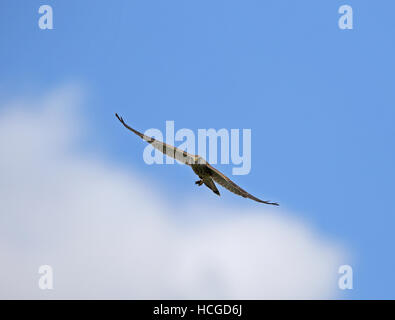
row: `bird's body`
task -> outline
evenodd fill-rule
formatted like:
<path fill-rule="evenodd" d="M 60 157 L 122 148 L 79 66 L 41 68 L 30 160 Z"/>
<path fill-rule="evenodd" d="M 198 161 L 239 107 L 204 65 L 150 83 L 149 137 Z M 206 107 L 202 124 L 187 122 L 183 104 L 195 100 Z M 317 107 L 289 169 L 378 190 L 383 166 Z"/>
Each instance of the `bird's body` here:
<path fill-rule="evenodd" d="M 195 183 L 200 186 L 200 185 L 204 184 L 214 192 L 215 194 L 220 195 L 220 194 L 211 176 L 211 171 L 207 165 L 203 164 L 192 164 L 191 167 L 195 174 L 198 175 L 201 180 L 196 181 Z"/>
<path fill-rule="evenodd" d="M 133 132 L 141 138 L 163 153 L 191 167 L 194 172 L 200 179 L 194 183 L 200 186 L 204 184 L 214 192 L 215 194 L 220 195 L 215 183 L 216 182 L 225 188 L 232 192 L 245 198 L 249 198 L 258 202 L 278 206 L 278 203 L 276 203 L 259 199 L 248 193 L 219 171 L 210 165 L 206 160 L 199 156 L 190 154 L 173 146 L 167 144 L 145 135 L 127 125 L 122 118 L 115 114 L 118 119 L 125 127 Z"/>

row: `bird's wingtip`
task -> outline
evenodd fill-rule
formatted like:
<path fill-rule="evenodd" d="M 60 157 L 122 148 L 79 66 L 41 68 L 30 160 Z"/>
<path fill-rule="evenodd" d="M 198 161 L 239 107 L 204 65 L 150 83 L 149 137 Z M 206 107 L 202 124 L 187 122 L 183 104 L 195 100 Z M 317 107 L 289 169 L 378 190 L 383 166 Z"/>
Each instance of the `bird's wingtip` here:
<path fill-rule="evenodd" d="M 279 203 L 275 202 L 271 202 L 270 200 L 268 201 L 264 201 L 264 203 L 276 206 L 279 206 Z"/>
<path fill-rule="evenodd" d="M 121 123 L 124 123 L 124 121 L 122 117 L 120 117 L 116 112 L 115 115 Z"/>
<path fill-rule="evenodd" d="M 267 201 L 260 200 L 259 202 L 270 205 L 279 206 L 279 203 L 275 202 L 273 202 L 269 201 L 271 200 Z"/>

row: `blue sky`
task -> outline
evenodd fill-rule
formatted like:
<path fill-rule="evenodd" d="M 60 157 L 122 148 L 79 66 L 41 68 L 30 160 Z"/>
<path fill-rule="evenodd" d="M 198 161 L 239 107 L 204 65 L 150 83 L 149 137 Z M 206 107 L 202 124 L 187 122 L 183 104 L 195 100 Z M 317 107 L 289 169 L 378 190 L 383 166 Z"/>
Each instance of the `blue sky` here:
<path fill-rule="evenodd" d="M 252 169 L 250 175 L 234 177 L 236 181 L 253 193 L 278 202 L 315 226 L 319 231 L 344 244 L 353 255 L 354 289 L 342 294 L 346 298 L 394 298 L 395 276 L 395 259 L 393 253 L 395 216 L 392 202 L 395 178 L 394 119 L 395 91 L 393 87 L 395 74 L 394 3 L 390 1 L 218 1 L 32 1 L 2 1 L 0 5 L 0 64 L 0 97 L 48 91 L 63 83 L 74 82 L 82 84 L 89 93 L 83 111 L 93 133 L 84 143 L 84 148 L 101 151 L 114 162 L 137 168 L 146 176 L 173 182 L 168 186 L 167 195 L 172 200 L 195 193 L 194 174 L 179 166 L 146 166 L 141 155 L 144 146 L 120 127 L 114 116 L 116 111 L 137 129 L 158 128 L 164 130 L 166 120 L 174 120 L 176 129 L 185 128 L 252 128 Z M 354 12 L 354 30 L 338 29 L 338 8 L 345 3 L 351 5 Z M 50 4 L 54 11 L 54 30 L 39 30 L 37 23 L 41 4 Z M 222 200 L 240 207 L 252 207 L 257 205 L 223 192 Z M 231 174 L 231 168 L 219 166 L 226 174 Z"/>

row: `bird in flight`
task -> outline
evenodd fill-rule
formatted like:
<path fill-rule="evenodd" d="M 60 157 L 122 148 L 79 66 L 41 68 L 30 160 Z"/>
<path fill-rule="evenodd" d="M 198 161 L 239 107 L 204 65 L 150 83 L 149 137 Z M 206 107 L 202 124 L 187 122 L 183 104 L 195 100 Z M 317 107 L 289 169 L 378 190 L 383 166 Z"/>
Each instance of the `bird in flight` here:
<path fill-rule="evenodd" d="M 127 125 L 122 118 L 116 113 L 115 115 L 124 126 L 157 149 L 166 155 L 171 157 L 187 165 L 189 165 L 200 180 L 195 182 L 198 186 L 205 185 L 220 197 L 220 194 L 215 184 L 215 182 L 237 195 L 262 203 L 278 206 L 279 204 L 274 202 L 266 201 L 259 199 L 248 193 L 219 171 L 213 167 L 204 159 L 200 156 L 187 153 L 187 152 L 143 134 Z"/>

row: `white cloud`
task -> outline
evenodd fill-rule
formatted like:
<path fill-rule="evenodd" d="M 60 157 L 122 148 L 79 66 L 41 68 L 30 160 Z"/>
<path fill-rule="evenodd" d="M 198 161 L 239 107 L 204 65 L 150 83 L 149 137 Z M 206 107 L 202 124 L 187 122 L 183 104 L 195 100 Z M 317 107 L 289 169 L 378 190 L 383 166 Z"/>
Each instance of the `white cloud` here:
<path fill-rule="evenodd" d="M 244 210 L 228 207 L 225 203 L 217 204 L 191 201 L 175 206 L 165 200 L 165 194 L 154 189 L 142 175 L 105 160 L 84 153 L 78 149 L 79 115 L 78 106 L 80 102 L 79 91 L 70 86 L 54 91 L 44 97 L 0 105 L 0 212 L 0 298 L 240 298 L 336 298 L 337 289 L 338 267 L 342 262 L 343 252 L 333 243 L 325 241 L 304 223 L 297 221 L 281 210 L 257 205 L 255 210 Z M 54 269 L 54 290 L 44 292 L 38 288 L 38 266 L 49 263 Z M 173 215 L 180 208 L 186 213 Z"/>

